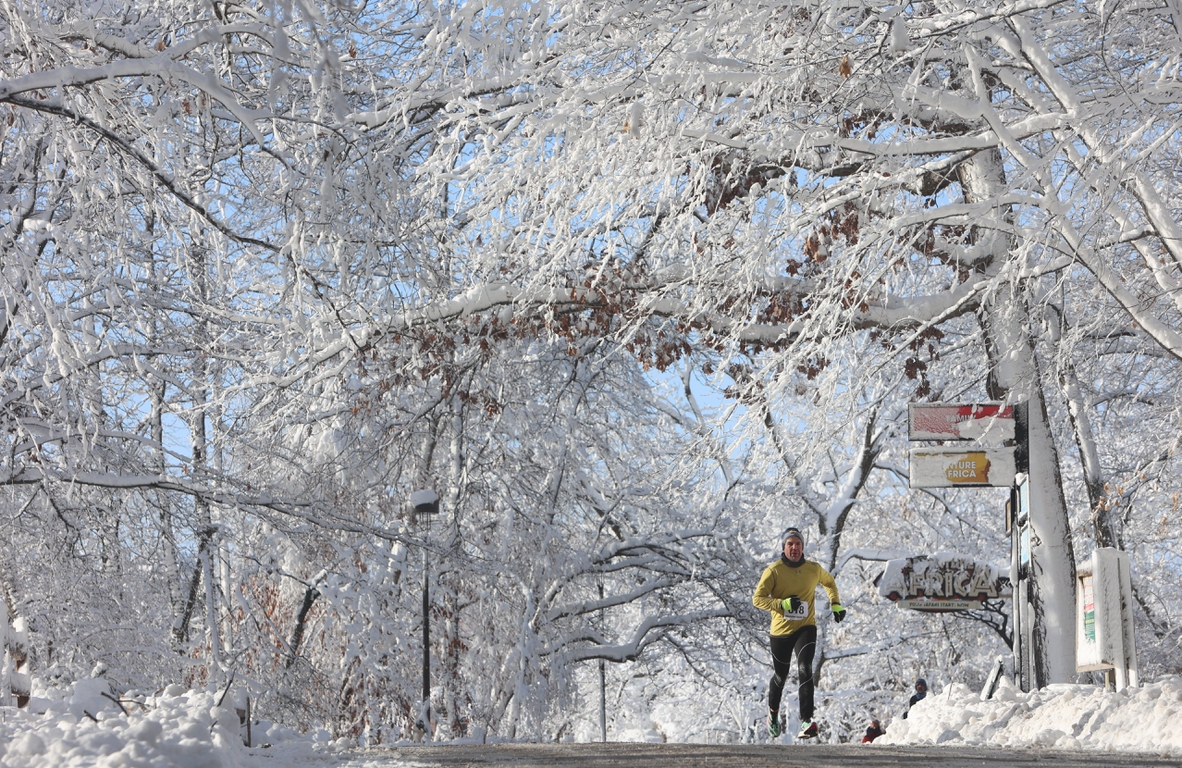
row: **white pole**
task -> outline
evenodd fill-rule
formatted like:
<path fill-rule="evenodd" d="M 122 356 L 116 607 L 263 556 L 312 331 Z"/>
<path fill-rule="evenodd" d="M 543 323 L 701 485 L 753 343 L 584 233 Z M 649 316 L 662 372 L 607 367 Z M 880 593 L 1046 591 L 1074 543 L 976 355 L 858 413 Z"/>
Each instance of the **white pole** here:
<path fill-rule="evenodd" d="M 1134 624 L 1133 598 L 1129 557 L 1127 552 L 1118 551 L 1118 563 L 1121 599 L 1121 620 L 1124 643 L 1124 653 L 1123 660 L 1127 670 L 1127 681 L 1129 686 L 1135 688 L 1139 686 L 1138 666 L 1135 639 Z"/>
<path fill-rule="evenodd" d="M 8 648 L 9 620 L 9 615 L 6 601 L 0 596 L 0 707 L 5 707 L 11 705 L 11 693 L 12 687 L 11 683 L 12 661 Z"/>

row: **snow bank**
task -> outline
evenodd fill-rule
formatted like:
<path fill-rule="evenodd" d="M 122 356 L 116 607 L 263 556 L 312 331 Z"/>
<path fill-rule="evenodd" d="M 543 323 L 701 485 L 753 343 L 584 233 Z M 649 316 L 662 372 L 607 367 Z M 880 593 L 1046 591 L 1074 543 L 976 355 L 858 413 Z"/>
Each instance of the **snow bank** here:
<path fill-rule="evenodd" d="M 875 742 L 885 744 L 948 744 L 1002 747 L 1041 747 L 1065 750 L 1089 750 L 1152 753 L 1177 757 L 1182 754 L 1182 677 L 1169 675 L 1156 682 L 1118 693 L 1089 685 L 1054 685 L 1039 691 L 1024 694 L 1003 677 L 993 700 L 981 701 L 978 693 L 961 684 L 953 684 L 938 695 L 931 695 L 911 709 L 907 720 L 897 718 L 887 726 L 887 734 Z"/>
<path fill-rule="evenodd" d="M 276 724 L 260 723 L 254 731 L 257 744 L 264 739 L 275 746 L 250 750 L 243 747 L 236 711 L 217 705 L 218 693 L 182 690 L 179 685 L 123 705 L 130 711 L 125 715 L 104 693 L 108 691 L 104 680 L 80 680 L 70 691 L 44 692 L 32 704 L 39 713 L 0 707 L 0 768 L 121 768 L 252 768 L 281 765 L 293 768 L 321 768 L 328 765 L 378 765 L 365 754 L 352 754 L 346 740 L 330 741 L 327 732 L 305 737 Z M 993 699 L 986 702 L 965 685 L 953 684 L 939 694 L 932 694 L 912 708 L 907 719 L 895 719 L 875 744 L 915 745 L 928 744 L 1148 753 L 1182 757 L 1182 676 L 1170 676 L 1123 693 L 1107 692 L 1094 686 L 1060 685 L 1027 694 L 1016 690 L 1010 680 L 1003 678 Z M 631 741 L 663 741 L 666 735 L 653 728 L 626 733 Z"/>
<path fill-rule="evenodd" d="M 233 708 L 217 706 L 219 694 L 183 690 L 176 685 L 155 696 L 137 697 L 141 703 L 124 702 L 129 714 L 124 714 L 115 702 L 101 694 L 110 692 L 104 679 L 81 680 L 68 691 L 45 691 L 31 702 L 30 711 L 4 707 L 0 712 L 0 764 L 6 768 L 66 768 L 82 766 L 153 768 L 241 768 L 247 764 L 247 753 L 239 733 L 239 719 Z"/>

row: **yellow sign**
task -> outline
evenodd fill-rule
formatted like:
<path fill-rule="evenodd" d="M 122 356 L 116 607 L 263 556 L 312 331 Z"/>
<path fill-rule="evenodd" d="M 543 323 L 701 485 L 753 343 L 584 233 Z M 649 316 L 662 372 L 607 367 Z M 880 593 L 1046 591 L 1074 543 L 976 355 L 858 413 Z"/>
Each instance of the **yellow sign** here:
<path fill-rule="evenodd" d="M 989 480 L 990 461 L 984 451 L 960 454 L 956 460 L 945 468 L 945 476 L 951 484 L 988 484 Z"/>
<path fill-rule="evenodd" d="M 910 483 L 912 488 L 923 488 L 977 486 L 1009 487 L 1013 482 L 1015 475 L 1014 448 L 967 450 L 945 447 L 911 448 L 910 453 Z"/>

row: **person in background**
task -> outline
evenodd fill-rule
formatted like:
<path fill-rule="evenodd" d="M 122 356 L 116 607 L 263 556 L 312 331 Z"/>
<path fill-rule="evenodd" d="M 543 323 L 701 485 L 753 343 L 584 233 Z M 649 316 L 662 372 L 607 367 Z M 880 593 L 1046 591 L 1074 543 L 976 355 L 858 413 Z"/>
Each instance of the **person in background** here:
<path fill-rule="evenodd" d="M 918 702 L 922 700 L 926 697 L 927 689 L 926 679 L 918 678 L 915 684 L 915 689 L 916 693 L 910 698 L 907 711 L 903 715 L 903 719 L 906 719 L 911 708 Z"/>
<path fill-rule="evenodd" d="M 862 739 L 862 743 L 871 743 L 877 738 L 885 733 L 885 731 L 882 727 L 880 722 L 877 718 L 873 718 Z"/>
<path fill-rule="evenodd" d="M 816 615 L 814 609 L 815 591 L 819 585 L 826 591 L 835 622 L 841 622 L 847 613 L 840 603 L 835 580 L 820 564 L 804 559 L 804 537 L 800 529 L 794 527 L 787 530 L 780 558 L 765 568 L 755 589 L 752 600 L 755 606 L 771 613 L 770 643 L 773 671 L 768 693 L 769 714 L 767 720 L 769 736 L 776 739 L 781 733 L 779 708 L 792 657 L 796 656 L 801 726 L 798 738 L 814 738 L 819 728 L 814 721 L 814 687 L 812 666 L 817 636 Z"/>

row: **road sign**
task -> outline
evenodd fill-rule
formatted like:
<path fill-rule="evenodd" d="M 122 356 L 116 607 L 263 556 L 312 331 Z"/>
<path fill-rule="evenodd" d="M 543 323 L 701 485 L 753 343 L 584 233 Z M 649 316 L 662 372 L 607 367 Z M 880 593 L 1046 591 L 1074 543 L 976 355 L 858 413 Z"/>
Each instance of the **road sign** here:
<path fill-rule="evenodd" d="M 967 404 L 930 403 L 910 403 L 909 408 L 909 436 L 911 440 L 976 440 L 993 446 L 1015 438 L 1014 410 L 1012 406 L 999 403 Z"/>
<path fill-rule="evenodd" d="M 981 601 L 944 598 L 932 598 L 917 600 L 898 600 L 895 605 L 900 608 L 932 613 L 978 610 L 983 606 Z"/>
<path fill-rule="evenodd" d="M 1136 687 L 1138 677 L 1132 609 L 1133 603 L 1128 554 L 1113 548 L 1098 548 L 1093 551 L 1090 563 L 1077 564 L 1076 668 L 1078 672 L 1114 668 L 1117 691 L 1129 686 Z"/>
<path fill-rule="evenodd" d="M 899 607 L 923 611 L 938 612 L 980 609 L 984 601 L 1004 598 L 1012 595 L 1008 570 L 977 560 L 970 556 L 950 553 L 938 553 L 931 555 L 919 555 L 887 561 L 885 570 L 874 580 L 880 595 L 896 603 Z"/>
<path fill-rule="evenodd" d="M 1016 474 L 1013 448 L 967 450 L 963 448 L 933 447 L 910 449 L 909 485 L 913 488 L 979 487 L 1008 487 L 1012 485 Z"/>

